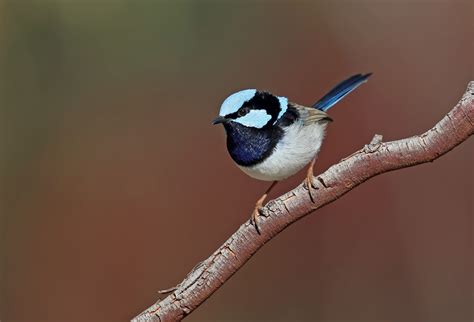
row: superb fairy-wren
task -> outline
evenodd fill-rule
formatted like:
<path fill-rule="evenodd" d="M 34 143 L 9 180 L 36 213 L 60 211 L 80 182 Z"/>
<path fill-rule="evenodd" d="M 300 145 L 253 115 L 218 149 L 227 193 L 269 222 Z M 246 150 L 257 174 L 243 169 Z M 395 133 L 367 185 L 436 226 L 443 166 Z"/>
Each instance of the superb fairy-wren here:
<path fill-rule="evenodd" d="M 258 219 L 262 205 L 268 194 L 278 181 L 288 178 L 309 164 L 305 182 L 311 198 L 314 201 L 312 178 L 313 180 L 313 167 L 324 137 L 327 124 L 333 120 L 325 112 L 352 91 L 367 80 L 371 74 L 356 74 L 341 82 L 310 107 L 289 102 L 286 97 L 277 96 L 265 91 L 261 91 L 254 89 L 248 89 L 237 92 L 227 97 L 221 106 L 219 116 L 214 120 L 213 124 L 223 123 L 227 136 L 227 148 L 232 158 L 241 170 L 253 178 L 273 182 L 256 204 L 251 217 L 252 222 L 259 232 Z"/>

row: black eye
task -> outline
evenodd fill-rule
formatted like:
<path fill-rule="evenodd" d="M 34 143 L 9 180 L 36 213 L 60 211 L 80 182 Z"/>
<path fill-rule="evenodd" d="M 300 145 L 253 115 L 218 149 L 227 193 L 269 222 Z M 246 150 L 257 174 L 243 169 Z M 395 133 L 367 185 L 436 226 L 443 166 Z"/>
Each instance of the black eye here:
<path fill-rule="evenodd" d="M 239 108 L 238 115 L 240 117 L 241 117 L 249 113 L 250 109 L 248 107 L 244 107 L 240 109 Z"/>

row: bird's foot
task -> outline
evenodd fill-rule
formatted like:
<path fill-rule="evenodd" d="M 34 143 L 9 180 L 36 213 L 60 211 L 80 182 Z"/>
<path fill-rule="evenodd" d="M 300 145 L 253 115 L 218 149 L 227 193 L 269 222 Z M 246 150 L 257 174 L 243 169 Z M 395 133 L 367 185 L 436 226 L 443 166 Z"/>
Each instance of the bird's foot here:
<path fill-rule="evenodd" d="M 250 221 L 251 223 L 255 228 L 258 234 L 260 234 L 260 228 L 258 224 L 258 220 L 261 215 L 262 207 L 262 202 L 257 202 L 251 216 Z"/>
<path fill-rule="evenodd" d="M 258 234 L 260 234 L 260 228 L 258 224 L 258 219 L 262 214 L 263 203 L 267 197 L 270 192 L 278 182 L 279 181 L 274 181 L 266 191 L 256 203 L 250 219 L 250 223 L 254 226 Z"/>
<path fill-rule="evenodd" d="M 313 202 L 314 204 L 315 200 L 314 195 L 316 189 L 314 188 L 313 183 L 313 174 L 309 172 L 305 180 L 305 185 L 308 190 L 308 192 L 312 203 Z"/>
<path fill-rule="evenodd" d="M 315 157 L 311 162 L 308 168 L 306 177 L 305 181 L 305 185 L 308 190 L 309 195 L 312 203 L 316 202 L 315 201 L 314 196 L 314 191 L 315 191 L 313 183 L 313 169 L 315 161 Z"/>

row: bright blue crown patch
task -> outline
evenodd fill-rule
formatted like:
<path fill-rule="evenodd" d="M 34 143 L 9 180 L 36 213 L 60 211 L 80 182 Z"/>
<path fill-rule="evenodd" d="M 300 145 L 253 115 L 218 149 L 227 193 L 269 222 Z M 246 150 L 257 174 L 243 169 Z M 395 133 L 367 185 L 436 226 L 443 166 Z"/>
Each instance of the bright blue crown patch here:
<path fill-rule="evenodd" d="M 243 90 L 235 93 L 226 98 L 222 104 L 220 109 L 219 116 L 225 116 L 231 114 L 235 112 L 247 101 L 253 98 L 256 92 L 256 89 L 246 89 L 248 90 Z"/>

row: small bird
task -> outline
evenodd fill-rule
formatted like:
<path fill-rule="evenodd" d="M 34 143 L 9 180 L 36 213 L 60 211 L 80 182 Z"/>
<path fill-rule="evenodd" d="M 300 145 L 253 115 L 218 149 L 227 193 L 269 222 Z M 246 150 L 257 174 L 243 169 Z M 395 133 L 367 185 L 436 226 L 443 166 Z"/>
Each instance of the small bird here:
<path fill-rule="evenodd" d="M 258 219 L 263 203 L 270 192 L 278 182 L 293 175 L 309 164 L 305 181 L 311 200 L 314 201 L 313 190 L 313 166 L 325 135 L 326 126 L 333 120 L 325 112 L 357 87 L 367 81 L 371 73 L 354 75 L 341 82 L 310 107 L 304 106 L 291 102 L 285 97 L 277 96 L 265 91 L 253 89 L 242 90 L 231 95 L 225 99 L 220 108 L 219 116 L 213 120 L 212 124 L 223 124 L 227 135 L 227 148 L 230 155 L 239 168 L 248 175 L 258 180 L 274 181 L 257 202 L 251 216 L 251 221 L 259 234 Z"/>

